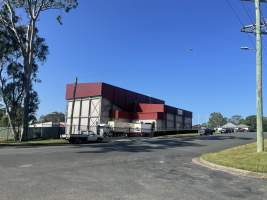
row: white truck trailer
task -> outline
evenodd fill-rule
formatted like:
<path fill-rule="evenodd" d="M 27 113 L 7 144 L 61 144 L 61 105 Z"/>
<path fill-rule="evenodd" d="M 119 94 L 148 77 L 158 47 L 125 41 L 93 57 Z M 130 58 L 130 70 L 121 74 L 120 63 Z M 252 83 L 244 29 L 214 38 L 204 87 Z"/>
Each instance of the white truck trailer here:
<path fill-rule="evenodd" d="M 65 130 L 65 134 L 60 137 L 67 139 L 71 143 L 95 142 L 109 141 L 109 139 L 111 136 L 110 128 L 108 124 L 101 124 L 99 121 L 99 98 L 93 98 L 82 100 L 76 98 L 77 82 L 77 77 L 76 80 L 73 93 L 73 97 L 72 101 L 69 101 L 67 107 L 66 123 Z"/>

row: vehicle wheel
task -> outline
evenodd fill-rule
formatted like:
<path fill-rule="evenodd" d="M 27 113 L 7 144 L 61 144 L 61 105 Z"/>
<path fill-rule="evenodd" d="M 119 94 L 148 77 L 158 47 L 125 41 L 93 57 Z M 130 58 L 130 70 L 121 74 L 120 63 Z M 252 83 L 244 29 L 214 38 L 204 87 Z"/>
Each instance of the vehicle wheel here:
<path fill-rule="evenodd" d="M 71 138 L 69 140 L 70 145 L 71 144 L 75 144 L 75 139 Z"/>

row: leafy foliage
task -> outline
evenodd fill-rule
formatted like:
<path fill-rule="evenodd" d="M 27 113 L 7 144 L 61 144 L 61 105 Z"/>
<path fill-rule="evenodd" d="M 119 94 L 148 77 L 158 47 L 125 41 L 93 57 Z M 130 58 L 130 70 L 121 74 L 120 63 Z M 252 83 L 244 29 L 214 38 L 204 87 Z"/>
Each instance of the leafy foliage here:
<path fill-rule="evenodd" d="M 242 119 L 242 116 L 239 115 L 235 115 L 231 117 L 228 121 L 236 125 L 239 125 Z"/>
<path fill-rule="evenodd" d="M 64 122 L 65 120 L 65 114 L 61 112 L 54 112 L 50 113 L 46 115 L 41 116 L 39 120 L 41 122 L 51 122 L 55 123 Z"/>
<path fill-rule="evenodd" d="M 9 119 L 9 123 L 4 125 L 10 125 L 13 130 L 14 135 L 16 140 L 20 139 L 19 138 L 19 132 L 21 128 L 23 119 L 23 114 L 24 108 L 23 101 L 25 97 L 23 94 L 24 88 L 23 79 L 24 81 L 24 68 L 22 62 L 22 55 L 19 49 L 19 46 L 14 38 L 10 36 L 9 32 L 4 26 L 0 24 L 0 94 L 2 103 L 3 103 L 8 117 L 4 117 Z M 38 61 L 44 61 L 48 52 L 48 48 L 46 44 L 45 45 L 45 40 L 37 35 L 37 36 L 34 42 L 35 50 L 34 58 Z M 28 107 L 29 111 L 29 121 L 36 120 L 35 114 L 38 108 L 39 102 L 38 96 L 37 92 L 32 89 L 32 85 L 31 83 L 29 94 L 29 103 Z M 34 82 L 38 81 L 37 75 L 38 69 L 38 65 L 34 62 L 32 72 L 31 81 Z M 26 38 L 26 33 L 27 29 L 24 27 L 18 27 L 19 33 L 22 38 Z"/>
<path fill-rule="evenodd" d="M 215 128 L 220 127 L 227 123 L 227 119 L 223 117 L 224 116 L 220 113 L 218 112 L 214 112 L 210 114 L 210 117 L 208 122 L 208 126 L 211 128 Z"/>
<path fill-rule="evenodd" d="M 45 39 L 40 37 L 38 34 L 37 21 L 39 20 L 41 13 L 51 10 L 61 10 L 68 12 L 78 6 L 78 0 L 3 0 L 0 4 L 0 25 L 2 29 L 2 32 L 0 36 L 4 43 L 10 43 L 10 45 L 1 45 L 2 56 L 1 56 L 3 63 L 1 73 L 2 96 L 9 114 L 9 104 L 15 105 L 13 100 L 16 99 L 16 110 L 12 111 L 14 115 L 23 112 L 23 124 L 22 135 L 24 131 L 27 139 L 27 135 L 29 122 L 34 116 L 32 115 L 38 107 L 38 94 L 32 89 L 35 82 L 39 81 L 37 76 L 38 72 L 39 64 L 46 61 L 46 56 L 48 53 L 48 47 L 45 43 Z M 57 20 L 62 24 L 62 17 L 58 15 Z"/>

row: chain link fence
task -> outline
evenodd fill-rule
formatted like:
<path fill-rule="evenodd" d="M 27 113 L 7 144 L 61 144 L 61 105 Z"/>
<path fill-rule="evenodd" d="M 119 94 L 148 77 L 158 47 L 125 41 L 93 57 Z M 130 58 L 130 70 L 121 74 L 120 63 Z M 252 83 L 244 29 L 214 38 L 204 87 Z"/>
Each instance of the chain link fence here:
<path fill-rule="evenodd" d="M 14 140 L 14 135 L 12 133 L 11 128 L 7 127 L 0 127 L 0 141 L 5 141 Z"/>
<path fill-rule="evenodd" d="M 61 135 L 65 133 L 65 128 L 63 127 L 31 127 L 30 126 L 27 137 L 25 134 L 23 139 L 31 140 L 38 139 L 59 139 Z M 0 141 L 9 141 L 14 140 L 14 136 L 12 133 L 11 128 L 7 127 L 0 127 Z"/>

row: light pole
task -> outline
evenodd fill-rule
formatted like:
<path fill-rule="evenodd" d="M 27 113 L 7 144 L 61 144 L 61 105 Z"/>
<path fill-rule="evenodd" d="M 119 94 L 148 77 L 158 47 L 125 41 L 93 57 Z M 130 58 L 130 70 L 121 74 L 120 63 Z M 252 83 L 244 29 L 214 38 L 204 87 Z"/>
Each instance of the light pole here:
<path fill-rule="evenodd" d="M 244 46 L 240 47 L 241 50 L 250 51 L 256 51 L 256 49 L 255 48 L 251 48 L 246 46 Z"/>

